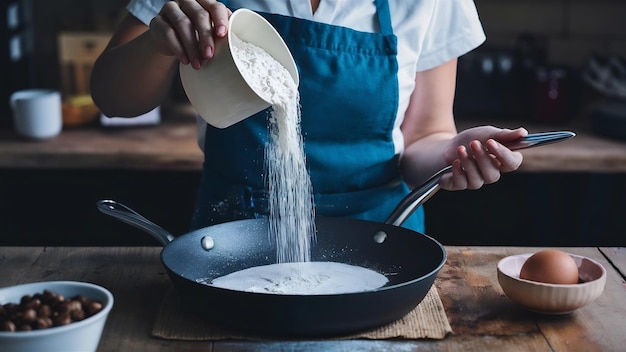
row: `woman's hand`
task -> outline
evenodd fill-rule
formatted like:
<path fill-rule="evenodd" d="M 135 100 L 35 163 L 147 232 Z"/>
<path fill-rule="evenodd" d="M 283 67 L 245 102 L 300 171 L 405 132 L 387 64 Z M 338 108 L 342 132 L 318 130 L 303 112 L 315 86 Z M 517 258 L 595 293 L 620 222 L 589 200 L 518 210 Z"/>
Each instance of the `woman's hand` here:
<path fill-rule="evenodd" d="M 130 14 L 126 16 L 113 35 L 107 47 L 97 60 L 92 71 L 91 84 L 91 95 L 101 111 L 108 116 L 133 117 L 152 110 L 164 100 L 178 71 L 178 63 L 190 64 L 197 69 L 201 68 L 203 61 L 209 59 L 214 55 L 215 39 L 226 35 L 228 22 L 231 11 L 222 4 L 214 0 L 180 0 L 167 2 L 160 13 L 147 26 L 137 18 Z"/>
<path fill-rule="evenodd" d="M 518 169 L 522 162 L 522 154 L 508 149 L 505 145 L 529 134 L 523 127 L 514 130 L 502 129 L 491 126 L 482 126 L 462 131 L 449 141 L 449 146 L 444 153 L 444 157 L 447 163 L 453 165 L 452 172 L 442 176 L 439 184 L 443 189 L 450 190 L 479 189 L 485 184 L 490 184 L 498 181 L 502 172 L 510 172 Z"/>
<path fill-rule="evenodd" d="M 401 127 L 405 143 L 405 148 L 400 161 L 400 168 L 404 180 L 411 187 L 418 187 L 433 174 L 447 165 L 453 165 L 453 171 L 442 176 L 439 183 L 442 188 L 450 190 L 478 189 L 484 185 L 498 181 L 502 173 L 516 170 L 522 163 L 522 153 L 510 151 L 505 145 L 529 134 L 524 128 L 512 130 L 498 128 L 491 126 L 484 126 L 473 128 L 457 133 L 453 113 L 453 107 L 457 66 L 457 60 L 455 59 L 431 69 L 416 73 L 415 87 Z"/>
<path fill-rule="evenodd" d="M 159 14 L 150 22 L 150 32 L 159 52 L 167 56 L 175 56 L 182 64 L 191 64 L 193 68 L 200 69 L 203 61 L 213 57 L 215 46 L 215 38 L 225 37 L 228 29 L 228 22 L 231 12 L 226 6 L 215 0 L 179 0 L 166 2 Z"/>

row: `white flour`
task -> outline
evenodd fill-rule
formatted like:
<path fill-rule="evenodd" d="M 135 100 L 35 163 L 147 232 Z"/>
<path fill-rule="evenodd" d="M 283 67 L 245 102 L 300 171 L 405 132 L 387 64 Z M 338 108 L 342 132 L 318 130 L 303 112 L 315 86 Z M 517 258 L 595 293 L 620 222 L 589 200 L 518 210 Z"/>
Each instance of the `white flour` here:
<path fill-rule="evenodd" d="M 238 67 L 248 83 L 261 97 L 271 103 L 272 110 L 269 122 L 270 139 L 265 148 L 265 162 L 266 176 L 269 186 L 269 238 L 277 243 L 277 263 L 310 261 L 311 243 L 314 239 L 315 230 L 314 217 L 315 217 L 311 182 L 306 166 L 300 126 L 300 116 L 298 88 L 287 69 L 260 47 L 243 41 L 234 34 L 231 39 L 233 55 Z"/>
<path fill-rule="evenodd" d="M 273 109 L 269 121 L 269 141 L 265 148 L 265 163 L 266 175 L 269 186 L 269 237 L 277 243 L 277 264 L 253 267 L 214 279 L 210 285 L 241 291 L 282 294 L 312 295 L 321 294 L 338 294 L 371 290 L 385 285 L 388 281 L 385 276 L 366 268 L 333 262 L 311 262 L 311 243 L 314 239 L 315 230 L 312 188 L 306 166 L 300 126 L 300 116 L 298 88 L 288 71 L 264 50 L 233 35 L 231 40 L 233 55 L 240 71 L 254 91 L 271 104 Z"/>
<path fill-rule="evenodd" d="M 383 275 L 369 269 L 335 262 L 302 262 L 298 263 L 287 263 L 259 266 L 235 272 L 211 281 L 213 286 L 241 291 L 260 293 L 277 294 L 308 295 L 341 294 L 368 291 L 381 287 L 387 283 L 388 279 Z"/>

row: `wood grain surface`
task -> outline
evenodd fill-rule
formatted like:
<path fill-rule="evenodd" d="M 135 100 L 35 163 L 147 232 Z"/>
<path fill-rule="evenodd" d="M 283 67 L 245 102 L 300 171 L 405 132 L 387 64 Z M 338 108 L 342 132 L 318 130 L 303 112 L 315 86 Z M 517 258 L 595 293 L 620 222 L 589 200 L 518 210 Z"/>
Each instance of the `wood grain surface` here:
<path fill-rule="evenodd" d="M 447 247 L 448 260 L 435 282 L 440 294 L 454 333 L 443 340 L 390 341 L 386 340 L 357 340 L 341 341 L 323 340 L 255 342 L 228 341 L 208 342 L 170 341 L 150 337 L 150 331 L 160 303 L 171 284 L 159 259 L 160 247 L 0 247 L 0 287 L 36 281 L 59 280 L 76 280 L 92 282 L 108 288 L 115 296 L 115 304 L 111 312 L 99 347 L 99 351 L 133 351 L 137 350 L 164 351 L 264 351 L 272 350 L 293 351 L 498 351 L 606 351 L 623 350 L 626 340 L 623 328 L 626 315 L 626 290 L 623 276 L 613 264 L 624 265 L 624 248 L 562 248 L 567 251 L 594 259 L 604 265 L 608 273 L 605 291 L 597 300 L 571 314 L 563 316 L 543 316 L 527 312 L 512 302 L 503 293 L 496 278 L 496 263 L 507 255 L 534 252 L 540 248 L 512 247 Z"/>

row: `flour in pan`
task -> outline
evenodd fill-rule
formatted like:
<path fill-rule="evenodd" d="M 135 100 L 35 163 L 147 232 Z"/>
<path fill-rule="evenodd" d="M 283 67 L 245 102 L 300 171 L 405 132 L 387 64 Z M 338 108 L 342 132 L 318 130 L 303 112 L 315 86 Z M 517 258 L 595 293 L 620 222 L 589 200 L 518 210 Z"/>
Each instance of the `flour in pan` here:
<path fill-rule="evenodd" d="M 241 291 L 260 293 L 294 295 L 326 295 L 352 293 L 372 290 L 381 287 L 387 283 L 388 279 L 383 275 L 372 270 L 357 266 L 334 262 L 301 262 L 297 263 L 283 263 L 252 267 L 223 276 L 213 280 L 211 285 L 218 287 Z"/>

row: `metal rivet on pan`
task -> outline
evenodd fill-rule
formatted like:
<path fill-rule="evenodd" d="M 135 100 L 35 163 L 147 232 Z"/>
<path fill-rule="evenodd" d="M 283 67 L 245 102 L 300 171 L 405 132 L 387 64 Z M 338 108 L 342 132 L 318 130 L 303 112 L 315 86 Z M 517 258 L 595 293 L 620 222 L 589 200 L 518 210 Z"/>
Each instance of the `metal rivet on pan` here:
<path fill-rule="evenodd" d="M 385 240 L 387 236 L 387 235 L 384 231 L 380 231 L 376 233 L 373 238 L 375 242 L 379 243 L 383 243 Z"/>
<path fill-rule="evenodd" d="M 214 247 L 214 241 L 212 237 L 208 236 L 204 236 L 201 240 L 201 244 L 202 248 L 208 251 Z"/>

